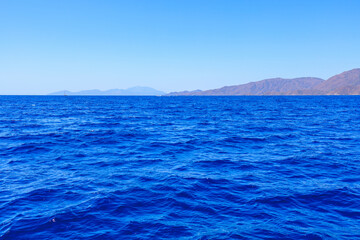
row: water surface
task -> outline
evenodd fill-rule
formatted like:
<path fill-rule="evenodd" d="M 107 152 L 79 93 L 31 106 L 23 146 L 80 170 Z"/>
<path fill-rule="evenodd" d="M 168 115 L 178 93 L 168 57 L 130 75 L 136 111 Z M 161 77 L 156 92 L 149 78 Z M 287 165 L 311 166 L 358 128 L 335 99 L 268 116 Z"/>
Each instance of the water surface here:
<path fill-rule="evenodd" d="M 0 96 L 0 239 L 7 239 L 271 239 L 360 239 L 360 96 L 295 97 L 92 97 Z"/>

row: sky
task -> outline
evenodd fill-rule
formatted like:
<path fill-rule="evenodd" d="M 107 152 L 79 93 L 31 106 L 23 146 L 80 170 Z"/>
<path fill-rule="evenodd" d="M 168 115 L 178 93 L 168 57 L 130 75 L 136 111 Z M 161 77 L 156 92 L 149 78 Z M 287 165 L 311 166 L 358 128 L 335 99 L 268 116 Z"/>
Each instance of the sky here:
<path fill-rule="evenodd" d="M 76 91 L 90 89 L 98 89 L 102 90 L 138 86 L 148 86 L 167 92 L 199 89 L 203 90 L 245 83 L 275 77 L 287 78 L 313 76 L 326 79 L 331 76 L 360 66 L 360 1 L 355 0 L 197 0 L 7 0 L 0 0 L 0 94 L 45 94 L 61 90 Z"/>

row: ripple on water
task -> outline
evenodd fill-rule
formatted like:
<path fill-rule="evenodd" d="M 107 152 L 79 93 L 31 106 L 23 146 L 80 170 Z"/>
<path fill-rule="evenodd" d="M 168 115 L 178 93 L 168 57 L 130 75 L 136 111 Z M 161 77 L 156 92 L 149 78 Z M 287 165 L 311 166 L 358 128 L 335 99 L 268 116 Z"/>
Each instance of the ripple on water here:
<path fill-rule="evenodd" d="M 356 96 L 298 97 L 97 97 L 1 96 L 0 127 L 0 231 L 1 239 L 261 239 L 360 239 L 360 157 L 360 119 L 357 113 L 360 105 L 360 98 Z"/>

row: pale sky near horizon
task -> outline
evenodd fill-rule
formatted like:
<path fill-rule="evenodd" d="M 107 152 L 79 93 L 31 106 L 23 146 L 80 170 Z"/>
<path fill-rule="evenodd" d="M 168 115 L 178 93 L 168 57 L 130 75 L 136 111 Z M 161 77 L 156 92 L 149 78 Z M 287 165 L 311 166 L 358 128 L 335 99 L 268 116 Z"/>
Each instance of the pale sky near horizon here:
<path fill-rule="evenodd" d="M 326 78 L 344 71 L 360 67 L 360 0 L 291 0 L 176 0 L 57 0 L 0 0 L 0 94 L 43 94 L 66 89 L 72 91 L 91 89 L 101 89 L 126 88 L 136 86 L 149 86 L 165 92 L 200 89 L 205 90 L 229 85 L 233 85 L 275 77 L 291 78 L 309 76 Z"/>

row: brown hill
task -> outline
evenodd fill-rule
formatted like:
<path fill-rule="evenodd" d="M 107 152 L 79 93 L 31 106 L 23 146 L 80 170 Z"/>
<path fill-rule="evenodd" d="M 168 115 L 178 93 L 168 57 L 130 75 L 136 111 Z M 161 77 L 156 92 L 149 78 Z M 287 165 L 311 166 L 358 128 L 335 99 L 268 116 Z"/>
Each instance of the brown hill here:
<path fill-rule="evenodd" d="M 314 89 L 318 90 L 325 93 L 329 95 L 342 95 L 359 94 L 360 86 L 360 69 L 354 69 L 334 76 L 314 87 Z"/>
<path fill-rule="evenodd" d="M 294 91 L 299 90 L 303 90 L 310 89 L 324 81 L 323 79 L 317 78 L 307 77 L 302 78 L 288 79 L 278 78 L 268 79 L 256 82 L 252 82 L 245 84 L 232 86 L 228 86 L 217 89 L 209 90 L 205 91 L 189 92 L 184 92 L 172 93 L 169 95 L 277 95 Z"/>
<path fill-rule="evenodd" d="M 221 88 L 203 91 L 198 91 L 200 90 L 190 92 L 188 91 L 172 93 L 167 95 L 180 95 L 185 96 L 200 95 L 360 95 L 360 69 L 354 69 L 334 76 L 325 81 L 323 79 L 311 77 L 307 77 L 291 79 L 276 78 L 268 79 L 256 82 L 252 82 L 245 84 L 230 86 L 226 86 Z"/>

